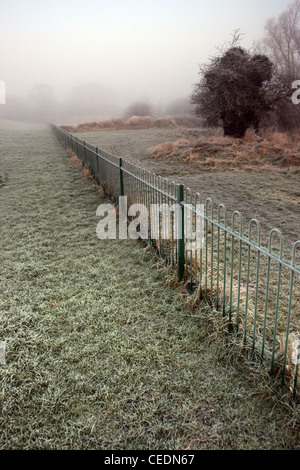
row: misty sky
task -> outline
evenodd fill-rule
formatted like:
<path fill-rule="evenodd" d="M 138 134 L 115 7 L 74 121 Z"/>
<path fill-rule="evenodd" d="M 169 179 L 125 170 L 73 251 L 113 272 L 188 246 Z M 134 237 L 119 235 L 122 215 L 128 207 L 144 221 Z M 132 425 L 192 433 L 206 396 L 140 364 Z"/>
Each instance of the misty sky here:
<path fill-rule="evenodd" d="M 217 46 L 229 41 L 234 30 L 239 29 L 244 35 L 241 45 L 247 48 L 264 36 L 264 24 L 269 17 L 277 17 L 290 4 L 291 0 L 150 0 L 0 0 L 0 79 L 6 82 L 7 93 L 27 96 L 35 83 L 45 83 L 52 87 L 57 98 L 62 99 L 77 85 L 99 84 L 110 94 L 121 100 L 146 99 L 152 102 L 165 102 L 190 95 L 192 88 L 198 77 L 199 64 L 207 61 L 208 57 L 215 54 Z"/>

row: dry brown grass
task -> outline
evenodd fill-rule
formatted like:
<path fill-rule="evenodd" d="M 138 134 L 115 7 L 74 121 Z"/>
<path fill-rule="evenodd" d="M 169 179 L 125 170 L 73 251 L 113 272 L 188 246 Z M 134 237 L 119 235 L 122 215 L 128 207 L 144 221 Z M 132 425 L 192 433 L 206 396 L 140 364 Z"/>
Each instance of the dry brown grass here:
<path fill-rule="evenodd" d="M 68 148 L 68 152 L 70 159 L 75 166 L 79 169 L 82 169 L 82 163 L 81 161 L 76 154 L 69 149 Z"/>
<path fill-rule="evenodd" d="M 77 126 L 70 126 L 66 125 L 61 127 L 68 132 L 72 133 L 81 132 L 88 132 L 114 130 L 125 130 L 138 129 L 159 128 L 186 127 L 199 127 L 199 119 L 193 116 L 185 115 L 176 116 L 166 115 L 167 116 L 156 117 L 156 118 L 149 116 L 132 116 L 126 120 L 119 117 L 101 120 L 103 121 L 82 123 Z"/>
<path fill-rule="evenodd" d="M 68 149 L 68 152 L 70 159 L 75 166 L 77 168 L 81 171 L 82 175 L 83 178 L 92 182 L 93 178 L 90 168 L 86 166 L 83 166 L 82 162 L 74 152 L 70 149 Z"/>
<path fill-rule="evenodd" d="M 202 169 L 207 169 L 211 171 L 230 170 L 235 170 L 252 171 L 258 167 L 264 171 L 269 171 L 275 168 L 283 170 L 289 169 L 290 172 L 296 173 L 300 173 L 300 137 L 297 135 L 290 135 L 283 133 L 275 132 L 266 132 L 262 137 L 250 132 L 242 139 L 236 139 L 228 137 L 216 136 L 203 136 L 191 139 L 182 139 L 172 142 L 166 142 L 159 145 L 152 149 L 152 156 L 155 160 L 162 159 L 170 159 L 184 162 Z"/>

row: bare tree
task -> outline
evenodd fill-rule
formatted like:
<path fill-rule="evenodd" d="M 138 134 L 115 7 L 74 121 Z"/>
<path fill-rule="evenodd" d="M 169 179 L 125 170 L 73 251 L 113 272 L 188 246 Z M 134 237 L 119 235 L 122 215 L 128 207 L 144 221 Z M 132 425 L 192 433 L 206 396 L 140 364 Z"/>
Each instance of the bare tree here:
<path fill-rule="evenodd" d="M 52 118 L 55 104 L 54 96 L 52 87 L 46 84 L 42 83 L 37 83 L 32 89 L 30 93 L 28 98 L 31 106 L 33 120 L 37 120 L 46 121 Z"/>
<path fill-rule="evenodd" d="M 292 85 L 295 80 L 300 79 L 300 0 L 295 0 L 291 5 L 276 18 L 272 18 L 267 21 L 265 27 L 266 36 L 254 45 L 256 52 L 267 55 L 274 65 L 274 70 L 272 83 L 269 92 L 274 104 L 272 113 L 269 116 L 269 123 L 281 130 L 291 130 L 299 127 L 300 123 L 299 109 L 293 104 L 291 98 L 293 90 Z"/>
<path fill-rule="evenodd" d="M 151 105 L 148 103 L 143 101 L 139 101 L 130 105 L 127 109 L 125 113 L 125 117 L 128 118 L 135 116 L 143 117 L 148 116 L 152 116 L 153 112 Z"/>
<path fill-rule="evenodd" d="M 294 80 L 300 77 L 300 0 L 295 0 L 284 12 L 280 14 L 278 18 L 272 18 L 268 20 L 265 26 L 266 36 L 255 45 L 257 52 L 265 54 L 270 58 L 277 70 L 277 74 L 287 77 L 291 80 Z"/>

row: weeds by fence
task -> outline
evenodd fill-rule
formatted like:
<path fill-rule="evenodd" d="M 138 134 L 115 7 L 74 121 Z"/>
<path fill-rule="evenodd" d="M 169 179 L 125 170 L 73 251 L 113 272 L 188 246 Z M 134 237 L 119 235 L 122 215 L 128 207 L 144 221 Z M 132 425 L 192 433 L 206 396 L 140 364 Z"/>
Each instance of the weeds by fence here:
<path fill-rule="evenodd" d="M 182 236 L 179 240 L 175 237 L 176 219 L 174 213 L 170 211 L 168 237 L 164 236 L 166 228 L 159 217 L 157 238 L 151 237 L 153 227 L 149 223 L 148 236 L 144 237 L 145 242 L 152 245 L 163 259 L 177 271 L 178 280 L 184 283 L 191 292 L 195 301 L 204 299 L 212 307 L 210 315 L 219 315 L 237 339 L 241 347 L 248 353 L 269 367 L 270 374 L 280 378 L 282 385 L 288 385 L 294 397 L 299 395 L 300 380 L 298 379 L 300 330 L 300 239 L 293 245 L 290 262 L 283 255 L 283 237 L 280 231 L 274 228 L 270 231 L 268 247 L 261 245 L 261 228 L 257 219 L 252 219 L 247 227 L 243 227 L 243 218 L 239 211 L 232 213 L 230 221 L 223 203 L 216 207 L 211 199 L 202 200 L 201 195 L 156 175 L 92 145 L 56 126 L 52 126 L 53 131 L 64 146 L 77 155 L 84 167 L 88 167 L 96 181 L 114 203 L 118 204 L 119 196 L 127 196 L 128 205 L 137 204 L 147 208 L 150 214 L 153 203 L 161 207 L 177 203 L 181 209 L 181 224 Z M 194 233 L 203 232 L 203 244 L 195 249 L 189 247 L 185 230 L 184 217 L 185 209 L 188 209 Z M 199 206 L 204 206 L 204 211 L 199 212 Z"/>

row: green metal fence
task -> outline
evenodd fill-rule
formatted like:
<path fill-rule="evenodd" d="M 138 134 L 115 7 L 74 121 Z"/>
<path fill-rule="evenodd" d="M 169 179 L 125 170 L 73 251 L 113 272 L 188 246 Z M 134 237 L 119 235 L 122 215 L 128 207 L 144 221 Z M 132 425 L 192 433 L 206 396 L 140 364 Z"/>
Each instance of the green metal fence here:
<path fill-rule="evenodd" d="M 147 234 L 142 237 L 148 243 L 154 246 L 160 256 L 176 270 L 179 281 L 184 282 L 195 298 L 203 299 L 212 306 L 211 315 L 219 315 L 240 342 L 241 347 L 253 357 L 266 364 L 273 376 L 280 377 L 282 385 L 288 385 L 294 397 L 299 396 L 300 380 L 298 380 L 300 331 L 300 240 L 293 244 L 290 262 L 283 254 L 283 236 L 279 230 L 271 229 L 266 247 L 261 240 L 261 228 L 257 219 L 252 219 L 245 228 L 242 215 L 236 210 L 229 219 L 225 206 L 221 204 L 215 207 L 213 202 L 210 198 L 203 200 L 199 194 L 165 179 L 105 151 L 91 145 L 56 126 L 52 126 L 53 131 L 62 143 L 79 157 L 83 165 L 89 168 L 95 179 L 114 203 L 118 204 L 119 196 L 127 196 L 128 207 L 134 204 L 146 207 L 149 214 L 154 204 L 164 208 L 176 204 L 181 213 L 179 219 L 172 210 L 167 213 L 168 225 L 167 230 L 161 214 L 156 217 L 155 238 L 150 220 Z M 201 232 L 202 244 L 191 247 L 186 233 L 187 227 L 186 223 L 187 213 L 194 235 Z M 182 236 L 178 238 L 178 228 Z"/>

